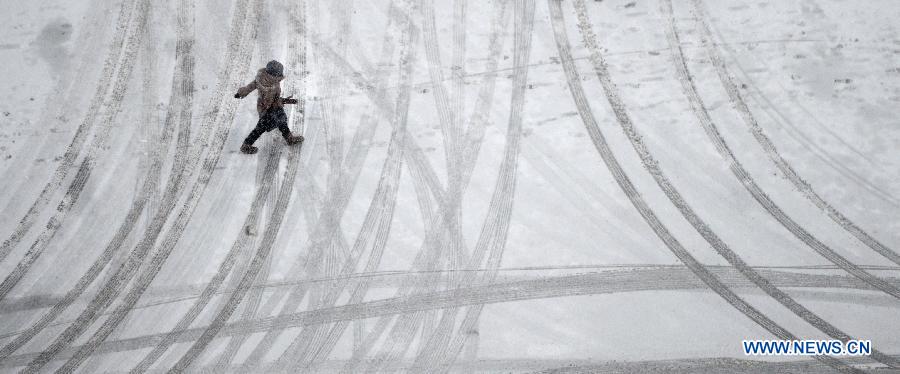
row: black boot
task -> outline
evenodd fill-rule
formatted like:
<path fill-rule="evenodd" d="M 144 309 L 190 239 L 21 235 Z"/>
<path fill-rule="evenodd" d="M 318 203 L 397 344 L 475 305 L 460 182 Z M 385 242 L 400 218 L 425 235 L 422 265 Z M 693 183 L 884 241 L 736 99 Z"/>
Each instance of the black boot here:
<path fill-rule="evenodd" d="M 290 145 L 298 144 L 304 141 L 304 137 L 300 135 L 295 135 L 291 134 L 284 136 L 285 141 Z"/>
<path fill-rule="evenodd" d="M 240 150 L 242 153 L 247 154 L 253 154 L 257 153 L 258 149 L 258 148 L 248 144 L 245 143 L 241 145 Z"/>

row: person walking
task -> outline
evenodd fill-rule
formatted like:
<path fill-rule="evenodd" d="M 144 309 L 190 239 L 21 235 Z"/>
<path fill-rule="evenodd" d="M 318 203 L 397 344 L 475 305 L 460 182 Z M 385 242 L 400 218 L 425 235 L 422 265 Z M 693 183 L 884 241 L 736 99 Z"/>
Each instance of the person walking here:
<path fill-rule="evenodd" d="M 286 142 L 290 145 L 299 144 L 304 140 L 303 136 L 292 134 L 288 126 L 288 121 L 284 109 L 284 104 L 297 104 L 298 100 L 291 97 L 281 98 L 281 91 L 280 82 L 284 79 L 283 66 L 280 62 L 273 60 L 268 62 L 265 68 L 259 69 L 254 80 L 245 86 L 240 88 L 234 97 L 240 99 L 244 98 L 254 90 L 258 90 L 257 108 L 259 119 L 254 129 L 248 134 L 240 148 L 241 153 L 254 154 L 259 150 L 252 145 L 262 134 L 278 128 Z"/>

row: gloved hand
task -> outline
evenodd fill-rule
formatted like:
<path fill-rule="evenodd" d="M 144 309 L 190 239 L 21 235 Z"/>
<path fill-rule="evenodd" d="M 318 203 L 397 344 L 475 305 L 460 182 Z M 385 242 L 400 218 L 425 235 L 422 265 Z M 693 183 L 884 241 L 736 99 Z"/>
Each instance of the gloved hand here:
<path fill-rule="evenodd" d="M 240 99 L 241 97 L 239 93 L 236 93 L 234 96 L 234 98 L 236 98 Z"/>
<path fill-rule="evenodd" d="M 285 104 L 297 104 L 299 100 L 292 98 L 294 96 L 292 95 L 286 98 L 282 98 L 282 103 Z"/>

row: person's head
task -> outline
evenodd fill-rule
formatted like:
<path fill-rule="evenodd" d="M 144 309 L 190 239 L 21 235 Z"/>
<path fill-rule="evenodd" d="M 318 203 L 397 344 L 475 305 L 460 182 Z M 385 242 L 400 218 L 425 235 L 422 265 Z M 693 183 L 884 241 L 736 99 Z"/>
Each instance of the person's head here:
<path fill-rule="evenodd" d="M 266 73 L 276 77 L 283 77 L 283 65 L 279 62 L 275 60 L 271 60 L 273 61 L 268 62 L 265 68 Z"/>

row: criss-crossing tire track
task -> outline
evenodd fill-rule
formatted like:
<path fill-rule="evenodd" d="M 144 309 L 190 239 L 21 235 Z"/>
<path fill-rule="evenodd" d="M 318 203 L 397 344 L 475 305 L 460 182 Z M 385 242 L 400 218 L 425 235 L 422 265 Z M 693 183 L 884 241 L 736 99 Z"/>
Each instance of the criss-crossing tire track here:
<path fill-rule="evenodd" d="M 439 291 L 414 295 L 375 300 L 357 304 L 280 315 L 252 320 L 228 323 L 220 332 L 221 336 L 242 336 L 272 330 L 281 330 L 299 327 L 438 309 L 549 298 L 658 290 L 709 290 L 708 286 L 686 266 L 666 266 L 641 269 L 626 269 L 564 276 L 546 277 Z M 790 288 L 815 288 L 832 287 L 865 290 L 871 290 L 870 286 L 852 277 L 829 275 L 817 275 L 767 270 L 762 270 L 761 274 L 779 287 Z M 97 353 L 127 352 L 155 346 L 167 333 L 161 333 L 108 341 L 97 348 Z M 742 274 L 728 267 L 710 267 L 710 271 L 730 288 L 754 287 Z M 24 354 L 12 357 L 1 363 L 0 367 L 12 367 L 24 365 L 37 355 Z M 177 341 L 181 343 L 195 341 L 206 328 L 198 327 L 182 331 Z M 66 358 L 80 347 L 75 346 L 60 353 L 61 358 Z M 893 278 L 892 282 L 900 284 L 900 279 Z"/>
<path fill-rule="evenodd" d="M 306 0 L 293 1 L 289 9 L 288 21 L 293 36 L 289 38 L 287 46 L 290 56 L 286 64 L 300 79 L 288 79 L 286 92 L 299 91 L 299 102 L 296 110 L 291 110 L 289 117 L 289 123 L 291 128 L 306 136 L 304 145 L 308 150 L 316 144 L 309 134 L 304 134 L 305 105 L 307 98 L 306 80 L 307 56 Z M 317 216 L 316 207 L 321 207 L 322 203 L 317 198 L 319 194 L 312 179 L 308 160 L 302 166 L 298 165 L 301 179 L 304 183 L 300 188 L 300 203 L 303 207 L 308 218 Z M 247 336 L 238 336 L 229 340 L 228 344 L 216 360 L 213 370 L 218 371 L 225 370 L 246 340 Z M 256 287 L 250 289 L 249 301 L 244 303 L 244 308 L 241 319 L 246 320 L 253 319 L 257 315 L 268 313 L 259 309 L 265 289 Z M 256 280 L 257 284 L 265 281 L 267 271 L 271 266 L 274 256 L 268 256 L 267 262 L 264 266 L 263 271 Z M 268 204 L 275 207 L 277 195 L 273 194 Z M 338 245 L 344 247 L 343 236 L 338 235 Z M 234 274 L 242 274 L 247 270 L 243 266 Z M 280 299 L 274 293 L 270 296 L 270 301 Z M 308 154 L 314 154 L 311 150 Z"/>
<path fill-rule="evenodd" d="M 475 21 L 469 0 L 442 3 L 431 0 L 389 0 L 381 60 L 371 64 L 361 41 L 375 38 L 353 34 L 360 2 L 311 2 L 308 21 L 306 0 L 289 0 L 287 17 L 265 17 L 266 0 L 233 0 L 230 28 L 225 49 L 208 105 L 199 114 L 203 121 L 192 142 L 194 71 L 193 0 L 178 0 L 174 71 L 168 113 L 140 166 L 134 198 L 121 206 L 122 221 L 111 222 L 105 247 L 75 283 L 54 294 L 32 294 L 0 301 L 0 312 L 37 319 L 1 334 L 0 368 L 25 372 L 94 372 L 132 368 L 130 372 L 438 372 L 482 370 L 477 357 L 479 320 L 486 304 L 639 291 L 685 291 L 707 297 L 707 290 L 724 300 L 725 314 L 733 309 L 780 339 L 799 339 L 791 331 L 813 331 L 803 321 L 835 340 L 854 339 L 831 322 L 858 334 L 858 328 L 827 321 L 807 307 L 820 302 L 895 308 L 900 289 L 893 267 L 852 263 L 806 231 L 769 198 L 728 147 L 695 84 L 679 28 L 670 0 L 658 0 L 668 46 L 652 52 L 670 52 L 673 64 L 658 71 L 673 71 L 689 107 L 731 172 L 781 226 L 836 266 L 790 267 L 797 273 L 751 266 L 714 231 L 676 189 L 642 139 L 608 70 L 584 0 L 573 0 L 574 15 L 587 57 L 573 58 L 561 0 L 548 0 L 549 16 L 535 15 L 534 0 L 495 1 L 492 22 Z M 523 274 L 499 267 L 510 236 L 516 242 L 516 224 L 527 226 L 539 221 L 534 216 L 512 221 L 520 160 L 530 167 L 529 148 L 539 152 L 538 176 L 559 194 L 583 193 L 594 178 L 575 178 L 552 157 L 562 155 L 523 144 L 523 124 L 546 124 L 578 114 L 593 145 L 575 150 L 592 158 L 596 150 L 618 187 L 592 196 L 618 199 L 606 214 L 583 214 L 595 201 L 561 196 L 586 219 L 612 220 L 616 214 L 633 208 L 655 234 L 647 239 L 669 264 L 671 251 L 679 265 L 621 267 L 598 265 L 599 272 L 561 275 L 551 266 Z M 242 197 L 216 200 L 250 205 L 236 239 L 215 253 L 210 274 L 192 283 L 163 284 L 175 280 L 162 269 L 191 236 L 208 197 L 229 192 L 209 180 L 234 164 L 219 161 L 239 103 L 227 94 L 247 75 L 255 47 L 263 54 L 275 54 L 273 35 L 287 38 L 286 93 L 299 89 L 300 103 L 289 113 L 289 126 L 307 137 L 303 147 L 264 146 L 257 162 L 255 190 L 242 189 Z M 36 237 L 19 266 L 0 283 L 0 299 L 10 294 L 47 247 L 67 216 L 74 221 L 78 198 L 94 167 L 121 106 L 135 51 L 154 29 L 147 13 L 158 8 L 148 0 L 123 0 L 116 36 L 97 90 L 105 98 L 93 101 L 66 154 L 51 180 L 0 248 L 0 261 Z M 900 255 L 831 206 L 785 160 L 757 122 L 718 48 L 700 0 L 692 0 L 699 27 L 696 46 L 705 50 L 732 106 L 770 159 L 806 199 L 862 244 L 900 266 Z M 538 121 L 529 121 L 524 110 L 539 100 L 545 81 L 528 77 L 559 65 L 577 111 Z M 608 103 L 616 123 L 638 156 L 630 169 L 608 144 L 592 110 Z M 507 75 L 511 96 L 505 137 L 486 137 L 486 128 L 500 112 L 492 109 L 498 76 Z M 869 358 L 897 370 L 900 360 L 880 345 L 865 361 L 817 355 L 815 365 L 855 373 Z M 493 191 L 474 205 L 486 209 L 481 227 L 463 225 L 465 193 L 474 174 L 483 179 L 472 184 Z M 554 40 L 534 39 L 536 46 L 552 48 L 550 62 L 530 63 L 534 22 L 547 24 Z M 313 131 L 305 132 L 306 70 L 316 70 L 313 122 Z M 687 238 L 704 239 L 695 248 L 660 218 L 671 201 Z M 629 179 L 645 172 L 655 180 L 660 206 Z M 388 145 L 380 168 L 363 175 L 370 149 Z M 487 39 L 488 55 L 467 58 L 467 39 Z M 793 312 L 784 323 L 747 300 Z M 634 225 L 629 237 L 643 239 L 648 233 L 636 215 L 619 226 Z M 731 266 L 700 262 L 707 244 Z M 390 270 L 395 239 L 407 270 Z M 358 114 L 359 124 L 348 144 L 345 121 Z M 474 169 L 479 162 L 492 164 L 500 157 L 496 174 Z M 586 60 L 593 69 L 589 77 L 578 72 L 576 60 Z M 477 60 L 487 71 L 469 76 L 465 67 Z M 381 121 L 390 126 L 390 140 L 381 144 L 379 129 Z M 597 81 L 599 95 L 590 98 L 581 85 Z M 482 78 L 477 95 L 466 92 L 473 76 Z M 46 215 L 52 223 L 38 233 L 31 226 Z M 344 237 L 347 221 L 359 226 L 356 238 Z M 508 8 L 514 9 L 514 35 L 506 30 Z M 504 35 L 513 35 L 511 54 L 504 56 Z M 377 182 L 373 193 L 359 198 L 359 189 Z M 545 186 L 521 185 L 520 194 L 538 191 Z M 312 68 L 306 67 L 306 40 L 311 44 Z M 62 199 L 56 212 L 45 212 L 56 197 Z M 152 74 L 144 75 L 144 88 L 151 91 Z M 441 51 L 452 48 L 452 57 L 442 59 Z M 552 105 L 566 105 L 568 93 Z M 478 235 L 468 244 L 462 233 Z M 422 236 L 403 237 L 412 228 Z M 75 189 L 61 190 L 68 178 Z M 483 147 L 494 150 L 478 160 Z M 432 161 L 447 171 L 436 174 Z M 407 216 L 422 219 L 406 226 Z M 501 58 L 512 64 L 498 70 Z M 409 130 L 423 125 L 424 135 Z M 177 137 L 172 159 L 166 158 Z M 465 27 L 479 22 L 476 32 Z M 213 208 L 215 214 L 234 209 Z"/>
<path fill-rule="evenodd" d="M 362 271 L 372 271 L 379 266 L 390 232 L 400 174 L 401 158 L 412 160 L 423 160 L 423 154 L 405 155 L 410 152 L 406 124 L 406 120 L 409 107 L 409 89 L 401 89 L 391 118 L 392 130 L 388 151 L 376 191 L 352 250 L 340 269 L 340 274 L 348 274 L 355 269 L 363 252 L 372 239 L 371 251 Z M 320 357 L 329 353 L 337 339 L 346 327 L 347 323 L 339 323 L 333 326 L 314 326 L 302 330 L 270 369 L 285 368 L 294 372 L 302 367 L 307 368 Z M 402 21 L 396 26 L 400 31 L 399 42 L 401 46 L 398 83 L 400 87 L 408 87 L 411 74 L 416 37 L 410 17 L 402 12 L 407 11 L 391 3 L 383 55 L 387 56 L 393 49 L 392 37 L 394 16 Z M 324 296 L 311 308 L 332 307 L 346 287 L 346 282 L 341 282 L 328 289 Z M 430 173 L 423 170 L 425 163 L 413 161 L 409 166 L 419 197 L 424 191 L 423 176 Z M 363 283 L 348 291 L 350 296 L 346 303 L 357 303 L 367 294 L 368 284 Z"/>
<path fill-rule="evenodd" d="M 519 147 L 522 131 L 522 117 L 527 83 L 528 63 L 530 54 L 535 5 L 533 0 L 514 3 L 515 25 L 513 65 L 515 69 L 505 151 L 488 212 L 468 267 L 478 267 L 484 260 L 488 271 L 480 274 L 480 282 L 491 283 L 496 275 L 506 245 L 514 198 L 517 173 Z M 476 305 L 467 310 L 456 334 L 452 334 L 457 309 L 446 310 L 435 331 L 425 343 L 414 363 L 413 370 L 421 372 L 435 370 L 439 372 L 448 372 L 467 338 L 467 332 L 473 328 L 479 317 L 483 307 Z M 474 274 L 466 274 L 460 284 L 472 284 L 476 282 Z"/>
<path fill-rule="evenodd" d="M 330 138 L 328 142 L 330 171 L 328 175 L 326 189 L 330 198 L 338 198 L 341 202 L 337 205 L 325 204 L 315 226 L 326 225 L 330 230 L 319 231 L 311 236 L 307 253 L 298 264 L 303 268 L 303 274 L 308 277 L 330 276 L 342 271 L 341 263 L 350 262 L 358 245 L 334 247 L 334 238 L 343 237 L 341 225 L 352 191 L 356 186 L 369 145 L 361 142 L 371 142 L 371 137 L 375 127 L 375 123 L 361 123 L 366 127 L 357 128 L 346 156 L 344 154 L 343 130 L 341 124 L 344 120 L 346 108 L 347 77 L 336 74 L 337 69 L 330 66 L 323 93 L 334 98 L 323 102 L 323 122 L 326 133 Z M 337 53 L 341 56 L 347 56 L 348 40 L 352 38 L 352 23 L 357 5 L 355 0 L 329 4 L 329 12 L 340 20 L 334 25 L 334 29 L 327 38 L 316 43 L 317 47 L 325 43 L 336 43 Z M 303 299 L 307 298 L 307 308 L 319 308 L 325 301 L 328 287 L 297 287 L 290 292 L 281 310 L 295 311 Z M 271 347 L 256 347 L 254 355 L 265 354 Z M 366 237 L 370 234 L 364 222 L 359 237 Z M 316 65 L 323 66 L 324 60 L 320 53 L 316 53 Z M 268 366 L 284 364 L 279 358 Z M 274 342 L 270 339 L 278 335 L 268 334 L 266 343 Z M 300 336 L 294 338 L 295 342 L 308 332 L 303 330 Z M 368 216 L 374 210 L 374 206 L 370 206 Z M 286 352 L 290 351 L 293 344 L 289 344 Z M 353 181 L 349 185 L 347 176 Z M 377 200 L 378 192 L 372 201 Z M 381 179 L 379 187 L 385 182 Z"/>
<path fill-rule="evenodd" d="M 477 101 L 476 106 L 477 110 L 472 116 L 469 127 L 467 146 L 470 148 L 464 151 L 466 165 L 461 168 L 460 172 L 463 177 L 460 195 L 467 185 L 484 133 L 484 126 L 486 122 L 486 115 L 492 99 L 495 79 L 495 75 L 488 76 Z M 421 249 L 414 260 L 413 268 L 429 270 L 435 267 L 442 245 L 440 241 L 443 227 L 443 220 L 448 212 L 453 210 L 451 205 L 460 203 L 447 200 L 447 196 L 443 194 L 436 194 L 435 198 L 441 205 L 441 212 L 433 216 L 426 232 L 426 238 Z M 388 326 L 393 317 L 387 316 L 381 318 L 369 333 L 365 341 L 355 350 L 351 359 L 345 366 L 344 371 L 352 371 L 361 361 L 363 356 L 371 349 Z M 400 342 L 400 347 L 393 350 L 398 351 L 408 343 L 415 331 L 412 327 L 418 324 L 431 313 L 425 315 L 419 314 L 412 316 L 401 316 L 402 321 L 394 329 Z M 495 71 L 501 44 L 499 37 L 502 26 L 498 26 L 498 22 L 505 19 L 505 4 L 501 4 L 498 16 L 493 26 L 493 35 L 491 39 L 491 58 L 487 65 L 492 67 L 491 71 Z M 420 281 L 406 282 L 398 289 L 397 295 L 406 295 L 417 289 L 424 290 L 433 290 L 433 279 Z M 391 349 L 383 350 L 382 358 L 375 361 L 386 361 Z M 429 209 L 424 206 L 423 211 Z"/>
<path fill-rule="evenodd" d="M 401 170 L 401 160 L 406 152 L 403 138 L 406 131 L 406 119 L 409 94 L 401 91 L 397 106 L 386 111 L 392 113 L 390 120 L 392 131 L 388 146 L 388 152 L 382 167 L 382 171 L 376 190 L 354 244 L 342 264 L 338 269 L 339 274 L 347 274 L 355 269 L 362 253 L 369 244 L 370 240 L 374 239 L 365 269 L 373 270 L 380 262 L 390 230 Z M 286 368 L 290 370 L 298 370 L 306 360 L 311 341 L 327 337 L 328 326 L 317 326 L 303 329 L 273 364 L 266 369 Z M 295 309 L 298 302 L 302 299 L 304 294 L 309 293 L 310 309 L 331 306 L 343 290 L 345 283 L 326 288 L 318 295 L 309 292 L 308 288 L 297 288 L 289 298 L 291 308 Z M 393 29 L 388 27 L 382 53 L 384 59 L 393 53 L 392 33 Z M 411 74 L 403 69 L 411 69 L 411 56 L 405 56 L 401 50 L 400 59 L 400 79 Z M 350 294 L 350 302 L 360 299 L 365 293 L 366 285 L 358 285 Z M 380 79 L 389 71 L 383 70 L 378 73 Z M 400 11 L 391 4 L 389 12 Z M 401 36 L 401 46 L 408 42 Z M 388 21 L 390 26 L 393 18 L 389 17 Z"/>
<path fill-rule="evenodd" d="M 295 274 L 305 267 L 310 271 L 307 266 L 312 256 L 319 256 L 330 245 L 335 244 L 344 254 L 347 248 L 340 225 L 340 221 L 371 144 L 370 140 L 377 124 L 373 121 L 363 121 L 353 138 L 346 158 L 339 154 L 341 149 L 335 149 L 333 141 L 336 134 L 332 134 L 328 146 L 332 162 L 340 162 L 340 166 L 331 165 L 331 174 L 327 196 L 318 205 L 322 207 L 318 214 L 312 210 L 307 210 L 308 220 L 316 224 L 308 226 L 309 234 L 308 244 L 309 252 L 296 260 L 287 274 Z M 281 289 L 272 294 L 261 310 L 261 314 L 267 315 L 286 295 L 287 299 L 280 310 L 295 311 L 307 289 L 307 287 L 298 287 L 289 291 Z M 258 343 L 247 358 L 247 362 L 258 365 L 280 335 L 281 331 L 269 331 Z M 305 3 L 298 3 L 299 13 L 291 18 L 291 27 L 298 32 L 302 32 L 304 46 L 309 35 L 309 27 L 307 23 Z M 333 124 L 335 113 L 330 105 L 321 112 L 327 116 L 323 122 Z M 336 84 L 328 84 L 323 91 L 329 93 Z M 316 60 L 320 60 L 319 55 L 315 54 Z M 349 27 L 348 22 L 343 25 Z M 313 192 L 308 190 L 303 193 Z"/>
<path fill-rule="evenodd" d="M 163 341 L 152 350 L 131 370 L 135 373 L 144 372 L 159 359 L 174 342 L 176 333 L 173 331 L 180 331 L 190 326 L 212 299 L 238 260 L 239 255 L 245 252 L 245 248 L 252 245 L 253 240 L 247 232 L 247 227 L 256 227 L 258 223 L 258 217 L 268 195 L 280 158 L 280 151 L 272 151 L 266 156 L 261 179 L 257 181 L 256 192 L 249 211 L 241 228 L 241 232 L 220 264 L 217 272 L 209 282 L 189 310 L 183 315 Z"/>
<path fill-rule="evenodd" d="M 398 134 L 400 143 L 404 148 L 402 156 L 409 164 L 417 191 L 421 190 L 419 181 L 424 178 L 433 193 L 440 194 L 441 189 L 437 183 L 437 179 L 424 157 L 425 156 L 405 131 Z M 344 271 L 350 270 L 359 257 L 357 253 L 365 246 L 371 235 L 370 230 L 374 229 L 374 221 L 369 220 L 370 224 L 363 227 L 354 246 L 355 251 L 351 251 L 349 260 L 343 266 Z M 383 246 L 389 229 L 389 225 L 381 225 L 377 237 L 385 237 L 376 241 L 369 258 L 367 268 L 375 266 L 380 262 L 382 250 L 375 250 Z M 386 95 L 382 88 L 377 91 L 366 90 L 366 94 L 371 98 L 377 109 L 392 117 L 395 112 L 392 105 L 388 104 L 384 99 Z M 266 335 L 246 361 L 253 362 L 259 362 L 261 358 L 271 347 L 278 333 L 274 332 Z M 306 287 L 299 287 L 291 292 L 282 310 L 290 311 L 295 310 L 308 290 Z M 389 19 L 397 18 L 403 23 L 410 22 L 409 17 L 392 4 L 389 11 Z M 346 63 L 339 54 L 334 53 L 325 46 L 317 43 L 320 50 L 328 52 L 337 62 Z M 383 55 L 390 55 L 393 48 L 389 32 L 386 36 Z M 382 201 L 388 195 L 382 194 L 369 208 L 370 212 L 386 203 Z M 343 211 L 349 195 L 344 195 L 340 200 L 339 211 Z M 354 298 L 364 297 L 366 286 L 354 292 Z M 304 341 L 302 345 L 294 344 L 287 352 L 296 349 L 302 350 L 304 346 L 309 346 Z M 383 86 L 366 83 L 357 85 L 363 87 L 381 87 Z M 311 261 L 309 256 L 305 256 L 301 261 L 306 262 Z M 346 65 L 339 67 L 353 71 L 352 67 Z M 315 332 L 315 336 L 322 337 L 321 333 Z M 358 168 L 350 166 L 350 171 Z M 358 77 L 358 73 L 354 72 L 353 76 Z M 338 336 L 331 335 L 332 340 Z M 413 23 L 409 23 L 414 31 Z M 319 351 L 328 353 L 326 349 Z M 358 171 L 350 174 L 355 176 Z M 357 82 L 363 79 L 357 77 Z M 314 300 L 321 300 L 315 296 Z M 308 335 L 312 331 L 303 333 Z M 339 185 L 347 185 L 345 182 Z"/>
<path fill-rule="evenodd" d="M 447 266 L 451 268 L 460 268 L 467 260 L 467 254 L 463 247 L 463 241 L 461 229 L 461 204 L 454 201 L 462 198 L 460 192 L 461 144 L 462 118 L 464 114 L 462 98 L 464 86 L 461 71 L 465 65 L 465 1 L 454 1 L 453 36 L 453 50 L 451 72 L 453 90 L 449 99 L 445 85 L 437 33 L 434 1 L 423 1 L 420 9 L 422 24 L 423 38 L 432 86 L 433 95 L 443 138 L 444 150 L 447 173 L 447 192 L 444 197 L 449 203 L 443 204 L 442 212 L 445 216 L 441 227 L 437 228 L 443 236 L 441 252 L 445 254 Z M 401 345 L 393 356 L 401 355 L 406 352 L 420 324 L 422 337 L 433 334 L 435 312 L 429 311 L 422 315 L 400 317 L 405 323 L 396 323 L 394 330 L 398 329 L 398 324 L 405 327 Z M 438 311 L 443 316 L 456 311 Z M 410 317 L 416 318 L 411 324 Z M 391 341 L 396 340 L 392 333 Z"/>
<path fill-rule="evenodd" d="M 268 266 L 271 250 L 280 230 L 284 215 L 290 203 L 293 188 L 300 165 L 300 150 L 292 150 L 288 157 L 287 168 L 264 231 L 257 250 L 246 266 L 239 266 L 233 277 L 238 283 L 228 299 L 217 310 L 212 322 L 203 335 L 181 358 L 175 365 L 172 371 L 183 371 L 201 354 L 216 335 L 216 329 L 226 322 L 244 299 L 254 280 Z M 153 359 L 158 359 L 169 345 L 174 343 L 177 333 L 190 325 L 209 300 L 193 306 L 191 312 L 168 334 L 165 344 L 157 345 L 159 351 Z M 298 53 L 293 54 L 289 63 L 299 73 L 305 64 L 305 48 Z M 219 285 L 228 273 L 231 266 L 226 267 L 224 262 L 216 275 Z M 279 153 L 275 153 L 269 160 L 271 172 L 278 166 Z M 290 123 L 295 121 L 297 111 L 291 111 Z M 260 193 L 257 197 L 260 205 L 266 195 Z M 207 298 L 215 294 L 216 289 L 208 289 Z M 237 255 L 237 252 L 230 252 L 226 261 Z M 273 175 L 265 178 L 267 184 L 272 183 Z M 300 97 L 300 102 L 305 102 L 305 89 Z M 247 309 L 255 311 L 256 306 L 248 305 Z M 238 345 L 231 346 L 227 349 L 236 349 Z M 302 65 L 298 68 L 297 61 L 301 61 Z M 303 40 L 303 33 L 297 36 Z M 252 210 L 254 217 L 257 212 Z M 143 366 L 142 370 L 150 366 Z"/>
<path fill-rule="evenodd" d="M 587 130 L 602 159 L 622 190 L 644 219 L 671 252 L 717 294 L 740 312 L 777 337 L 788 340 L 795 340 L 796 336 L 754 307 L 729 288 L 684 248 L 681 244 L 662 223 L 632 183 L 607 143 L 597 124 L 585 95 L 571 55 L 560 4 L 560 0 L 548 0 L 554 32 L 560 57 L 571 93 Z M 578 16 L 578 27 L 590 52 L 590 59 L 618 123 L 640 157 L 643 165 L 672 202 L 683 213 L 687 213 L 690 209 L 659 168 L 657 162 L 649 153 L 636 131 L 614 84 L 611 80 L 587 15 L 587 10 L 583 0 L 576 0 L 574 5 Z M 830 356 L 815 356 L 816 359 L 840 371 L 852 372 L 857 370 Z M 696 217 L 696 215 L 686 215 L 686 217 Z"/>
<path fill-rule="evenodd" d="M 327 354 L 331 351 L 347 325 L 345 321 L 332 327 L 328 334 L 324 336 L 325 343 L 321 344 L 312 342 L 304 341 L 298 337 L 302 345 L 300 356 L 301 361 L 308 358 L 309 364 L 303 365 L 311 365 L 317 360 L 324 359 Z M 473 114 L 471 127 L 483 129 L 484 121 L 483 115 L 490 106 L 493 89 L 494 76 L 490 75 L 486 81 L 479 96 L 476 106 L 480 110 Z M 491 59 L 488 65 L 495 67 L 499 50 L 497 27 L 495 23 L 494 28 L 494 32 L 491 43 Z M 471 148 L 475 148 L 475 152 L 466 152 L 465 154 L 468 165 L 462 169 L 462 173 L 465 174 L 467 169 L 471 176 L 471 167 L 475 159 L 474 155 L 477 154 L 477 147 L 480 143 L 480 137 L 470 143 Z M 365 290 L 369 285 L 363 284 L 362 292 L 358 286 L 353 292 L 347 303 L 358 302 L 365 294 Z M 422 209 L 431 211 L 427 203 L 428 199 L 422 199 L 424 193 L 423 187 L 420 183 L 416 183 L 416 191 L 419 196 L 420 204 L 426 202 Z M 411 168 L 412 174 L 415 180 L 421 180 L 423 171 L 421 163 L 416 162 L 415 167 Z M 366 268 L 375 267 L 380 260 L 380 255 L 372 252 Z M 426 212 L 425 219 L 432 222 L 432 227 L 436 227 L 437 222 L 428 218 L 434 214 Z M 378 336 L 381 329 L 379 327 L 384 325 L 380 323 L 373 331 L 372 336 Z M 338 292 L 345 286 L 339 285 L 334 288 L 334 292 Z M 361 345 L 356 351 L 365 351 Z M 417 156 L 413 159 L 418 160 L 422 156 Z M 419 263 L 422 258 L 418 258 L 415 262 Z M 314 352 L 308 351 L 314 347 Z M 361 335 L 358 331 L 354 334 Z M 322 335 L 312 335 L 315 336 L 322 337 Z M 351 255 L 352 259 L 357 256 Z M 287 350 L 284 355 L 291 351 Z M 406 151 L 413 151 L 416 149 L 408 150 Z M 433 185 L 430 181 L 428 185 Z M 444 200 L 439 197 L 438 200 Z M 427 169 L 423 172 L 427 173 Z"/>

